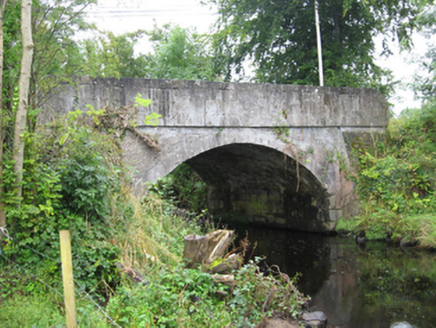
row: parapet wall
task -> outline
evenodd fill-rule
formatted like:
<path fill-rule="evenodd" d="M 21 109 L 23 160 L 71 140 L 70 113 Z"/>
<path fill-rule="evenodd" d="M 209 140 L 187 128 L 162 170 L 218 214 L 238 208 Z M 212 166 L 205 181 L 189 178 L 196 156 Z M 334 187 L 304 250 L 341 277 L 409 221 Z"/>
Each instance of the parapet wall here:
<path fill-rule="evenodd" d="M 383 96 L 376 90 L 364 89 L 262 84 L 205 82 L 199 81 L 159 80 L 124 78 L 104 78 L 77 77 L 75 85 L 63 85 L 57 94 L 44 106 L 46 110 L 53 109 L 58 113 L 78 109 L 86 110 L 86 105 L 90 104 L 97 108 L 108 106 L 120 107 L 132 104 L 138 93 L 152 100 L 151 107 L 139 109 L 138 124 L 142 126 L 145 116 L 151 112 L 161 114 L 162 118 L 158 126 L 223 127 L 274 127 L 278 125 L 292 127 L 341 127 L 386 128 L 388 121 L 387 105 Z"/>

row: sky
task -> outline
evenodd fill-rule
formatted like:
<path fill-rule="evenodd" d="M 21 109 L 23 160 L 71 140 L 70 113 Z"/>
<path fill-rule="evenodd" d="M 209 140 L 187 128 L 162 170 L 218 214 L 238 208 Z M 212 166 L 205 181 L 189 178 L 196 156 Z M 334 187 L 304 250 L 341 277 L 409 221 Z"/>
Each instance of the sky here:
<path fill-rule="evenodd" d="M 184 28 L 195 27 L 199 33 L 208 33 L 217 18 L 216 10 L 209 5 L 202 5 L 200 0 L 100 0 L 98 6 L 91 7 L 88 11 L 89 19 L 97 24 L 99 29 L 113 32 L 119 34 L 135 31 L 139 29 L 151 30 L 156 23 L 158 27 L 169 22 Z M 394 50 L 394 55 L 388 58 L 379 58 L 376 62 L 379 66 L 393 70 L 394 79 L 402 82 L 396 88 L 396 94 L 389 100 L 393 105 L 393 112 L 398 115 L 404 108 L 420 107 L 420 101 L 414 99 L 414 93 L 405 86 L 411 83 L 418 66 L 410 62 L 413 58 L 424 55 L 426 48 L 426 40 L 416 35 L 414 39 L 415 49 L 412 54 L 401 54 L 398 49 Z M 139 46 L 140 51 L 147 52 L 152 49 L 145 39 Z"/>
<path fill-rule="evenodd" d="M 88 13 L 90 17 L 101 29 L 113 31 L 119 34 L 134 31 L 138 29 L 152 29 L 155 21 L 158 26 L 171 22 L 185 28 L 190 27 L 196 27 L 198 32 L 203 33 L 208 32 L 211 25 L 215 22 L 216 18 L 215 11 L 211 10 L 208 5 L 201 5 L 199 0 L 104 0 L 100 0 L 98 6 L 93 6 Z"/>

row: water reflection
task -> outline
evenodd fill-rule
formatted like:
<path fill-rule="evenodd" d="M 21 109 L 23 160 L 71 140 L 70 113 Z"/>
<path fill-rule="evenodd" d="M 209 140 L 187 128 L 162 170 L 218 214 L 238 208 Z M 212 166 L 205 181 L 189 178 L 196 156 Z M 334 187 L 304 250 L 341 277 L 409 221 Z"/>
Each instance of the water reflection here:
<path fill-rule="evenodd" d="M 436 262 L 435 254 L 430 252 L 410 249 L 399 249 L 382 242 L 370 242 L 362 246 L 357 245 L 352 239 L 262 228 L 239 229 L 240 234 L 245 234 L 244 229 L 248 231 L 250 242 L 258 244 L 254 254 L 267 256 L 267 264 L 278 264 L 282 270 L 290 275 L 300 272 L 299 289 L 312 297 L 310 309 L 324 311 L 329 319 L 329 327 L 377 328 L 394 327 L 436 327 Z"/>

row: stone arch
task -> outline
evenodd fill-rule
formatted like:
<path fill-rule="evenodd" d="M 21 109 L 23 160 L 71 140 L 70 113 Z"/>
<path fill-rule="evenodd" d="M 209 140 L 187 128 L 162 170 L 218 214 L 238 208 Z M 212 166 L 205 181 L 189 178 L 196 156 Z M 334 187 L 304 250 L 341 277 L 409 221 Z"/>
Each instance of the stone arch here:
<path fill-rule="evenodd" d="M 263 189 L 255 187 L 253 180 L 248 188 L 241 183 L 236 184 L 229 179 L 226 184 L 210 183 L 209 193 L 210 207 L 217 213 L 231 212 L 245 214 L 253 223 L 311 231 L 331 231 L 337 218 L 353 207 L 352 182 L 346 180 L 337 162 L 331 162 L 327 157 L 326 153 L 332 153 L 338 150 L 346 156 L 343 134 L 337 129 L 290 129 L 287 141 L 280 140 L 273 128 L 244 129 L 226 128 L 178 128 L 148 127 L 141 130 L 159 141 L 160 151 L 156 151 L 133 135 L 127 135 L 122 146 L 128 160 L 136 169 L 137 173 L 134 178 L 138 190 L 142 190 L 142 184 L 147 181 L 154 181 L 168 174 L 181 163 L 186 162 L 202 175 L 200 165 L 194 159 L 204 159 L 205 154 L 219 154 L 221 150 L 227 150 L 238 146 L 237 154 L 245 149 L 262 149 L 270 161 L 274 158 L 275 164 L 264 170 L 272 170 L 273 166 L 277 173 L 280 169 L 288 175 L 284 177 L 277 174 L 280 182 Z M 246 190 L 259 190 L 251 196 L 251 203 L 259 208 L 275 206 L 275 210 L 267 213 L 247 213 L 248 203 Z M 245 201 L 238 201 L 238 194 L 245 194 Z M 297 174 L 296 155 L 300 158 Z M 234 205 L 230 206 L 230 199 Z M 287 170 L 282 169 L 287 166 Z"/>
<path fill-rule="evenodd" d="M 324 231 L 329 217 L 329 199 L 327 191 L 319 180 L 304 166 L 297 162 L 291 157 L 273 148 L 251 143 L 232 143 L 205 151 L 189 159 L 185 162 L 199 174 L 208 185 L 208 200 L 211 211 L 217 216 L 224 214 L 246 217 L 250 223 L 310 231 Z"/>

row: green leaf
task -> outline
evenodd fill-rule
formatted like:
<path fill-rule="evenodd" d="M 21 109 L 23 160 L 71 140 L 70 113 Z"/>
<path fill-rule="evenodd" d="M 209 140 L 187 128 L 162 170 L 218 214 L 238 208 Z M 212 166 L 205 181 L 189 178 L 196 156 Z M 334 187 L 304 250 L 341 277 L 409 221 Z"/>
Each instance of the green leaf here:
<path fill-rule="evenodd" d="M 157 126 L 155 125 L 159 124 L 159 118 L 163 116 L 154 112 L 146 116 L 144 120 L 144 124 L 148 125 Z"/>
<path fill-rule="evenodd" d="M 135 98 L 135 103 L 136 107 L 138 105 L 145 107 L 148 107 L 153 102 L 149 99 L 144 99 L 140 93 L 139 92 Z"/>

